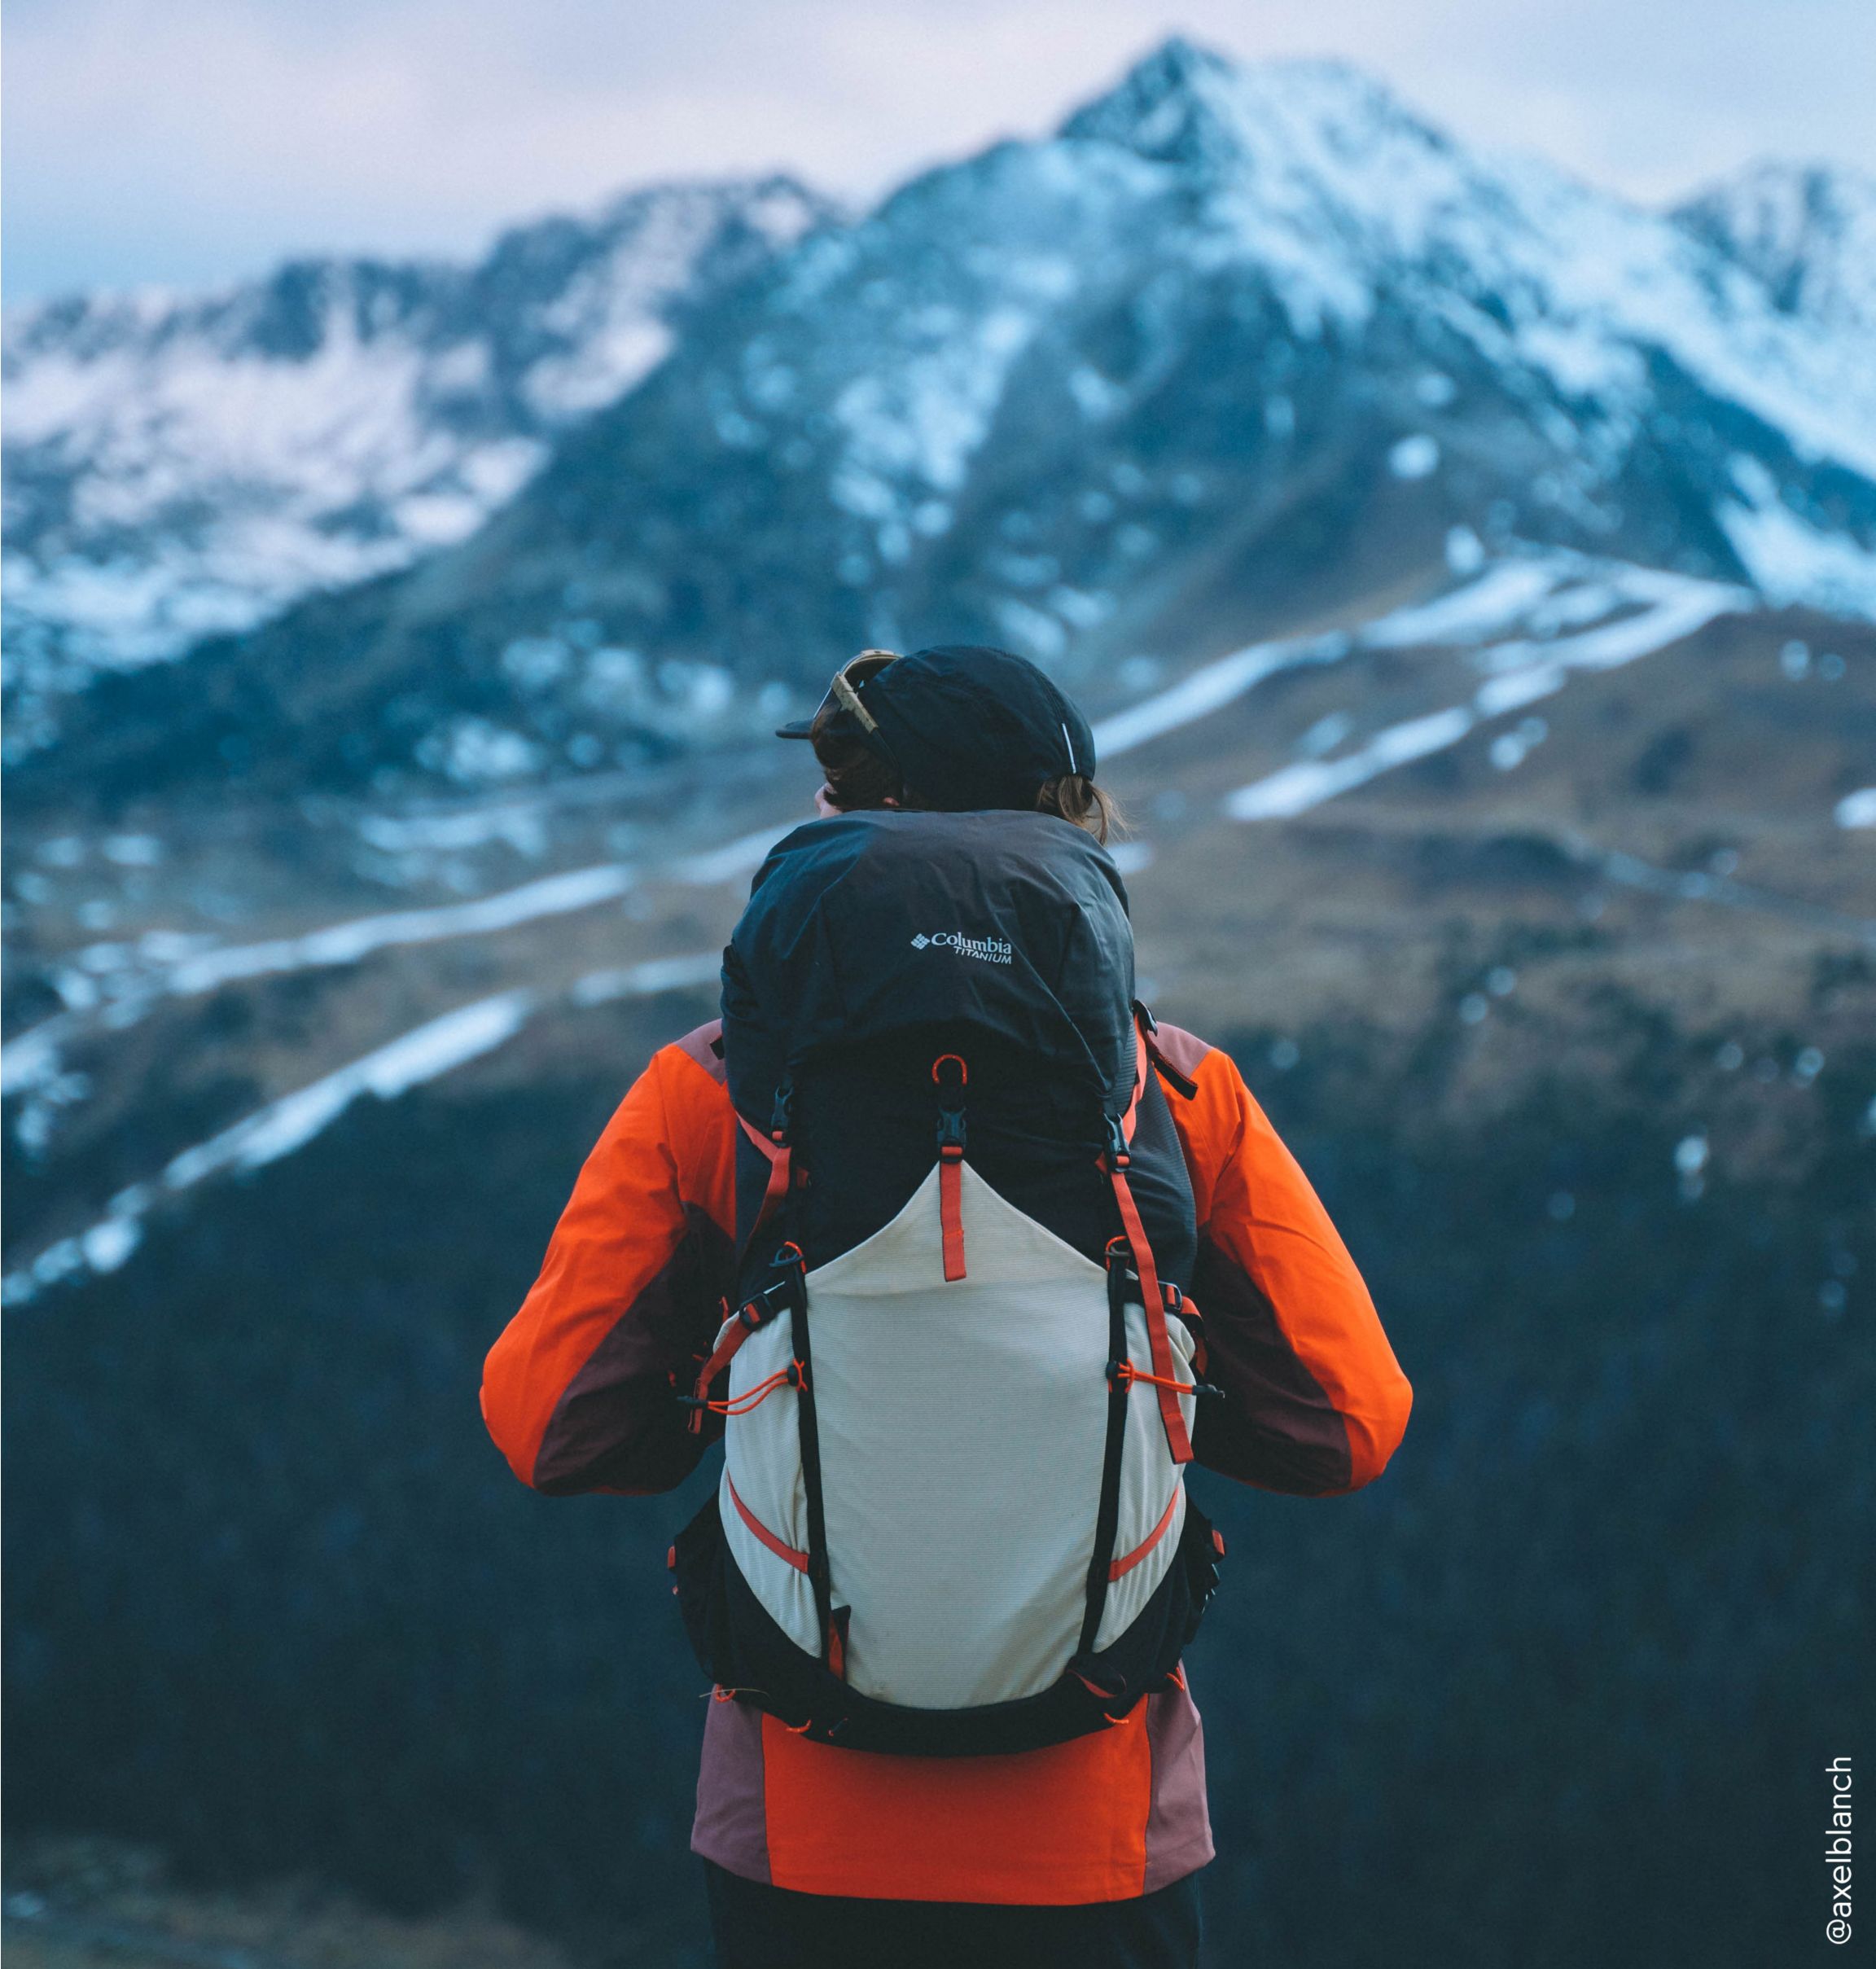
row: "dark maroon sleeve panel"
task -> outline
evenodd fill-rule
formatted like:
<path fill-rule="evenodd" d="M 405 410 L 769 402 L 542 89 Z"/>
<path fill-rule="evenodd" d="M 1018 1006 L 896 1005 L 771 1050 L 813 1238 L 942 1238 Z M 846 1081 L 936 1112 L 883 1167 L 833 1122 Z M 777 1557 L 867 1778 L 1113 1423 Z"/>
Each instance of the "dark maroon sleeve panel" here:
<path fill-rule="evenodd" d="M 721 1035 L 722 1020 L 717 1020 L 695 1028 L 673 1043 L 677 1049 L 700 1068 L 719 1087 L 726 1087 L 727 1081 Z"/>
<path fill-rule="evenodd" d="M 683 1480 L 708 1436 L 692 1436 L 676 1395 L 711 1351 L 730 1283 L 735 1124 L 722 1083 L 710 1070 L 708 1033 L 658 1052 L 626 1096 L 582 1169 L 528 1299 L 490 1350 L 483 1379 L 483 1414 L 491 1434 L 522 1482 L 554 1493 L 594 1489 L 663 1490 Z"/>
<path fill-rule="evenodd" d="M 667 1491 L 683 1481 L 722 1427 L 713 1417 L 701 1433 L 690 1431 L 689 1411 L 676 1399 L 716 1341 L 722 1296 L 730 1288 L 730 1242 L 704 1209 L 687 1206 L 685 1233 L 666 1265 L 641 1289 L 567 1388 L 549 1421 L 535 1462 L 534 1487 L 552 1496 L 597 1490 L 642 1494 Z"/>
<path fill-rule="evenodd" d="M 1150 1040 L 1151 1049 L 1175 1072 L 1189 1082 L 1194 1082 L 1206 1059 L 1214 1050 L 1209 1044 L 1184 1029 L 1164 1022 L 1156 1024 Z"/>
<path fill-rule="evenodd" d="M 1294 1495 L 1325 1495 L 1351 1488 L 1352 1460 L 1347 1428 L 1335 1403 L 1296 1355 L 1282 1331 L 1270 1301 L 1242 1270 L 1201 1235 L 1191 1297 L 1202 1313 L 1208 1356 L 1205 1379 L 1225 1390 L 1225 1399 L 1199 1403 L 1194 1445 L 1198 1462 L 1242 1482 Z"/>

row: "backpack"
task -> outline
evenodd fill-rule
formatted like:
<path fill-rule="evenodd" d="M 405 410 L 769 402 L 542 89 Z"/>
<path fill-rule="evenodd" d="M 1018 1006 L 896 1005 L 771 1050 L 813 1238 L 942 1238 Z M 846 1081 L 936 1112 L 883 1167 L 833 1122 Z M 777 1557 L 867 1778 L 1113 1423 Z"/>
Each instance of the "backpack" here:
<path fill-rule="evenodd" d="M 1125 892 L 1111 861 L 1085 831 L 1050 815 L 858 813 L 804 826 L 772 851 L 725 954 L 722 1052 L 738 1123 L 739 1298 L 684 1400 L 699 1430 L 722 1418 L 725 1458 L 717 1493 L 673 1548 L 680 1605 L 697 1657 L 722 1692 L 755 1703 L 813 1739 L 885 1753 L 957 1756 L 1023 1751 L 1107 1728 L 1172 1678 L 1216 1582 L 1222 1546 L 1183 1484 L 1202 1382 L 1202 1325 L 1183 1294 L 1196 1245 L 1190 1189 L 1157 1073 L 1151 1017 L 1135 1004 Z"/>

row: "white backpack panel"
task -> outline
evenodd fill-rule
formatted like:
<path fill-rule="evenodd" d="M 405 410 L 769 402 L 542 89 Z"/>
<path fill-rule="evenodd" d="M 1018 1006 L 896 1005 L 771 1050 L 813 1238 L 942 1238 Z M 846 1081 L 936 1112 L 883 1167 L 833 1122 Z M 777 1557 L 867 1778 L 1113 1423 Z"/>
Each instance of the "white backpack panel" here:
<path fill-rule="evenodd" d="M 1078 1647 L 1098 1507 L 1109 1399 L 1107 1282 L 1104 1270 L 1007 1202 L 966 1163 L 959 1172 L 966 1276 L 944 1279 L 937 1169 L 881 1230 L 806 1277 L 808 1313 L 832 1603 L 852 1609 L 845 1655 L 848 1682 L 864 1695 L 917 1709 L 967 1708 L 1037 1694 L 1058 1680 Z M 804 1559 L 808 1541 L 796 1391 L 784 1386 L 727 1425 L 721 1513 L 733 1558 L 758 1598 L 796 1646 L 817 1654 L 819 1635 Z M 1113 1578 L 1095 1645 L 1103 1647 L 1129 1626 L 1164 1577 L 1183 1522 L 1184 1491 L 1150 1386 L 1129 1394 Z M 750 1335 L 731 1363 L 730 1395 L 743 1394 L 793 1357 L 787 1313 Z M 1142 1310 L 1127 1308 L 1129 1356 L 1147 1371 L 1151 1357 Z M 1193 1342 L 1182 1322 L 1168 1317 L 1180 1379 L 1190 1379 Z"/>

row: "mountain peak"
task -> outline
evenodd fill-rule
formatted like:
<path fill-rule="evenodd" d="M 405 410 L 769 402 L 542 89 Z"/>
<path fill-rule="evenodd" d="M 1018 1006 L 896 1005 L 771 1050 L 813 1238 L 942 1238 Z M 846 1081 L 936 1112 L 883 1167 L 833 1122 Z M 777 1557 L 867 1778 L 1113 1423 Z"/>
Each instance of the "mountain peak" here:
<path fill-rule="evenodd" d="M 1112 90 L 1071 115 L 1059 133 L 1066 138 L 1116 143 L 1156 161 L 1212 168 L 1240 165 L 1280 151 L 1292 157 L 1326 146 L 1343 154 L 1372 150 L 1383 143 L 1405 138 L 1417 147 L 1447 150 L 1446 139 L 1418 119 L 1381 83 L 1352 64 L 1329 59 L 1285 59 L 1246 66 L 1184 37 L 1173 37 L 1138 61 Z"/>
<path fill-rule="evenodd" d="M 1777 309 L 1834 327 L 1876 328 L 1876 179 L 1849 168 L 1811 161 L 1764 159 L 1716 183 L 1673 209 L 1671 216 L 1683 229 L 1728 257 L 1763 283 Z"/>

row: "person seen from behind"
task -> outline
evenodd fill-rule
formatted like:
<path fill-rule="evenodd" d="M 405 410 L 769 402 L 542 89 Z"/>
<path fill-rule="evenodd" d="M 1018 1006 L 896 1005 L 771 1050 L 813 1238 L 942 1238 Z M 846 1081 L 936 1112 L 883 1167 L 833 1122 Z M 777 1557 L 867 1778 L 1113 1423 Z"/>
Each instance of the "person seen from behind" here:
<path fill-rule="evenodd" d="M 725 954 L 721 1016 L 656 1052 L 585 1163 L 529 1296 L 489 1355 L 482 1401 L 488 1427 L 520 1480 L 546 1493 L 668 1492 L 722 1443 L 717 1489 L 671 1553 L 684 1627 L 710 1685 L 693 1836 L 723 1969 L 968 1963 L 978 1969 L 1192 1969 L 1201 1937 L 1197 1874 L 1212 1857 L 1200 1719 L 1182 1663 L 1225 1555 L 1183 1479 L 1190 1464 L 1292 1495 L 1339 1496 L 1374 1480 L 1402 1438 L 1412 1398 L 1361 1277 L 1321 1204 L 1226 1055 L 1136 1003 L 1125 889 L 1106 846 L 1116 822 L 1086 721 L 1037 666 L 1001 650 L 944 646 L 903 657 L 870 651 L 841 669 L 816 716 L 782 734 L 810 742 L 823 775 L 813 819 L 770 851 Z"/>

